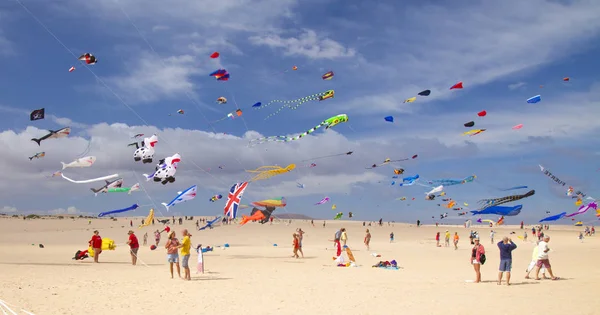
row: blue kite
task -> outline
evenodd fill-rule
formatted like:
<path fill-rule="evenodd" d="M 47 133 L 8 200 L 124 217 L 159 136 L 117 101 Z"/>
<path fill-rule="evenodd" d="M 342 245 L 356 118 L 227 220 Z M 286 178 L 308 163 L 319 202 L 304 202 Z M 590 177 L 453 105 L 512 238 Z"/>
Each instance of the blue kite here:
<path fill-rule="evenodd" d="M 489 214 L 505 216 L 514 216 L 518 215 L 521 211 L 522 209 L 522 205 L 512 206 L 514 207 L 504 206 L 494 206 L 481 210 L 471 211 L 472 215 L 478 215 Z"/>
<path fill-rule="evenodd" d="M 541 95 L 537 95 L 532 97 L 528 99 L 527 98 L 527 103 L 531 103 L 532 104 L 537 103 L 541 101 Z"/>
<path fill-rule="evenodd" d="M 135 204 L 127 208 L 115 210 L 104 212 L 98 214 L 98 217 L 103 217 L 111 214 L 120 213 L 137 209 L 139 207 L 138 204 Z"/>
<path fill-rule="evenodd" d="M 539 221 L 541 224 L 541 222 L 556 221 L 566 216 L 567 212 L 562 212 L 562 213 L 555 215 L 547 217 Z"/>
<path fill-rule="evenodd" d="M 216 222 L 218 222 L 221 218 L 221 216 L 218 216 L 218 217 L 211 221 L 207 221 L 207 224 L 199 229 L 200 230 L 204 230 L 208 228 L 211 229 L 214 227 L 212 225 Z"/>

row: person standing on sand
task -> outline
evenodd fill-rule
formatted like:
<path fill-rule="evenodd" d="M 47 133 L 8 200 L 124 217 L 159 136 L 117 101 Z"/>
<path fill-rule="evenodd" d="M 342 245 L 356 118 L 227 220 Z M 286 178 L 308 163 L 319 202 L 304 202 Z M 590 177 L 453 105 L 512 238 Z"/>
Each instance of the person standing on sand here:
<path fill-rule="evenodd" d="M 552 280 L 557 280 L 560 278 L 554 276 L 550 265 L 548 253 L 551 250 L 548 246 L 548 242 L 550 241 L 550 237 L 547 235 L 543 237 L 543 241 L 539 242 L 538 249 L 538 259 L 536 265 L 536 275 L 535 280 L 540 280 L 539 275 L 540 270 L 543 266 L 547 270 Z"/>
<path fill-rule="evenodd" d="M 299 238 L 297 233 L 293 233 L 293 253 L 292 258 L 299 258 L 298 252 L 299 248 L 299 242 L 300 244 Z"/>
<path fill-rule="evenodd" d="M 539 246 L 539 241 L 536 241 L 536 244 L 533 249 L 532 255 L 532 259 L 527 269 L 526 270 L 526 274 L 525 279 L 530 279 L 529 274 L 530 276 L 530 273 L 534 268 L 536 266 L 539 254 L 539 249 L 538 244 Z M 541 269 L 542 275 L 544 279 L 547 279 L 547 276 L 545 274 L 545 269 L 543 266 Z"/>
<path fill-rule="evenodd" d="M 170 265 L 171 278 L 174 279 L 173 270 L 173 265 L 175 264 L 177 269 L 178 275 L 181 279 L 180 267 L 179 262 L 178 248 L 180 244 L 178 238 L 177 240 L 175 231 L 171 231 L 168 236 L 168 239 L 165 246 L 167 250 L 167 258 Z"/>
<path fill-rule="evenodd" d="M 367 248 L 367 250 L 370 250 L 370 246 L 369 243 L 370 245 L 371 235 L 369 229 L 368 230 L 367 228 L 366 233 L 364 240 L 364 243 Z"/>
<path fill-rule="evenodd" d="M 457 249 L 457 245 L 459 241 L 459 237 L 457 232 L 456 231 L 453 238 L 453 241 L 454 245 L 456 251 Z"/>
<path fill-rule="evenodd" d="M 491 230 L 490 235 L 491 244 L 492 244 L 494 243 L 494 239 L 495 233 L 493 230 Z"/>
<path fill-rule="evenodd" d="M 133 221 L 131 219 L 130 221 L 130 227 L 134 226 L 133 225 Z"/>
<path fill-rule="evenodd" d="M 161 238 L 161 234 L 158 229 L 154 232 L 155 238 L 155 245 L 158 246 Z"/>
<path fill-rule="evenodd" d="M 99 232 L 100 231 L 96 230 L 93 232 L 94 234 L 89 242 L 90 246 L 93 248 L 94 254 L 94 263 L 98 263 L 99 256 L 102 252 L 102 239 L 99 234 Z"/>
<path fill-rule="evenodd" d="M 126 244 L 130 246 L 130 252 L 132 261 L 132 265 L 136 266 L 137 259 L 137 255 L 139 248 L 139 242 L 137 238 L 132 230 L 129 230 L 128 234 L 129 238 Z"/>
<path fill-rule="evenodd" d="M 326 225 L 326 221 L 323 221 L 323 227 L 324 229 Z"/>
<path fill-rule="evenodd" d="M 525 242 L 527 242 L 527 238 L 528 236 L 527 231 L 524 231 L 523 240 Z"/>
<path fill-rule="evenodd" d="M 193 235 L 189 234 L 189 233 L 187 229 L 182 230 L 182 234 L 184 237 L 181 244 L 177 247 L 181 249 L 180 254 L 182 258 L 182 264 L 181 264 L 184 270 L 184 280 L 191 280 L 190 270 L 189 265 L 189 260 L 191 253 L 190 254 L 191 246 L 191 242 L 190 237 Z"/>
<path fill-rule="evenodd" d="M 340 240 L 342 232 L 341 228 L 340 230 L 336 231 L 335 235 L 334 236 L 334 245 L 336 248 L 336 257 L 339 257 L 341 254 L 341 247 Z"/>
<path fill-rule="evenodd" d="M 484 247 L 480 243 L 480 239 L 477 237 L 473 239 L 473 240 L 475 244 L 473 248 L 472 247 L 472 251 L 470 259 L 472 265 L 473 265 L 476 276 L 476 280 L 473 282 L 477 283 L 481 283 L 481 273 L 480 269 L 482 264 L 481 260 L 482 256 L 485 257 L 485 251 Z"/>
<path fill-rule="evenodd" d="M 347 229 L 343 228 L 339 231 L 341 231 L 341 235 L 340 239 L 342 242 L 344 247 L 348 245 L 346 245 L 348 239 L 347 232 L 346 234 L 346 230 Z"/>
<path fill-rule="evenodd" d="M 390 234 L 390 242 L 391 244 L 394 240 L 394 234 L 392 231 Z"/>
<path fill-rule="evenodd" d="M 445 232 L 445 242 L 444 246 L 447 247 L 449 247 L 450 235 L 450 233 L 447 229 Z"/>
<path fill-rule="evenodd" d="M 146 246 L 147 244 L 148 233 L 146 232 L 143 237 L 143 245 Z"/>
<path fill-rule="evenodd" d="M 441 247 L 440 243 L 439 245 L 440 239 L 440 232 L 437 232 L 435 237 L 436 243 L 436 247 Z"/>
<path fill-rule="evenodd" d="M 503 273 L 506 273 L 506 284 L 510 286 L 510 282 L 512 263 L 512 251 L 518 247 L 509 237 L 505 237 L 497 244 L 500 251 L 500 264 L 498 278 L 498 285 L 501 285 Z"/>
<path fill-rule="evenodd" d="M 417 220 L 417 227 L 420 227 L 420 222 L 421 224 L 420 220 Z"/>
<path fill-rule="evenodd" d="M 306 233 L 300 228 L 298 228 L 297 231 L 299 242 L 299 246 L 298 250 L 300 253 L 302 258 L 304 258 L 304 256 L 302 248 L 303 236 Z"/>

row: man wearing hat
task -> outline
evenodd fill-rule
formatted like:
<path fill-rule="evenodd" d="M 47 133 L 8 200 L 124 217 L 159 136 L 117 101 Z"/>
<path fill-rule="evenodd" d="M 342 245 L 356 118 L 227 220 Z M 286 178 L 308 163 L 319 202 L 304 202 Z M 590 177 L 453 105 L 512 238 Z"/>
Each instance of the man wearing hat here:
<path fill-rule="evenodd" d="M 137 238 L 135 235 L 133 230 L 129 230 L 128 234 L 129 238 L 126 244 L 130 246 L 130 252 L 132 261 L 132 265 L 136 265 L 137 259 L 137 255 L 139 247 L 139 243 Z"/>

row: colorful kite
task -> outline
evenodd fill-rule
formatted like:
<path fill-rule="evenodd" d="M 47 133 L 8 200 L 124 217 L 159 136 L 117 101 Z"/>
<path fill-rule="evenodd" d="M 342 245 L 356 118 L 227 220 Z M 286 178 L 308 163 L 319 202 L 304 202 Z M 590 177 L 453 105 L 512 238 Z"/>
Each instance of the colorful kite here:
<path fill-rule="evenodd" d="M 235 219 L 237 216 L 237 211 L 241 201 L 244 192 L 248 185 L 248 182 L 241 183 L 237 183 L 232 186 L 230 190 L 226 204 L 224 208 L 224 215 L 228 216 L 232 219 Z"/>
<path fill-rule="evenodd" d="M 565 77 L 564 79 L 563 77 L 563 81 L 567 82 L 571 80 L 570 79 L 569 77 Z"/>
<path fill-rule="evenodd" d="M 287 142 L 291 141 L 298 140 L 312 133 L 323 126 L 327 129 L 331 128 L 335 126 L 340 123 L 348 122 L 348 116 L 345 114 L 341 114 L 329 118 L 323 121 L 318 125 L 299 135 L 293 137 L 285 136 L 277 136 L 265 137 L 251 140 L 248 146 L 251 147 L 260 144 L 268 142 Z"/>
<path fill-rule="evenodd" d="M 322 75 L 322 79 L 325 80 L 331 80 L 334 76 L 334 75 L 333 71 L 328 71 L 328 72 Z"/>
<path fill-rule="evenodd" d="M 591 202 L 586 205 L 582 205 L 576 212 L 569 214 L 565 215 L 565 217 L 572 217 L 576 215 L 582 214 L 586 212 L 590 209 L 598 210 L 597 209 L 597 203 L 595 202 Z"/>
<path fill-rule="evenodd" d="M 39 152 L 33 155 L 34 156 L 29 157 L 30 161 L 34 159 L 34 158 L 38 159 L 45 156 L 45 152 Z"/>
<path fill-rule="evenodd" d="M 40 138 L 34 138 L 30 140 L 36 142 L 39 146 L 41 145 L 41 141 L 48 139 L 55 139 L 67 137 L 70 133 L 71 132 L 71 128 L 70 127 L 66 127 L 61 129 L 53 131 L 54 130 L 49 130 L 49 133 Z"/>
<path fill-rule="evenodd" d="M 256 211 L 250 216 L 242 215 L 242 219 L 239 225 L 241 226 L 244 225 L 250 221 L 261 221 L 265 219 L 265 215 L 260 211 Z"/>
<path fill-rule="evenodd" d="M 461 81 L 455 84 L 451 87 L 450 86 L 450 90 L 455 89 L 463 89 L 463 82 Z"/>
<path fill-rule="evenodd" d="M 283 197 L 278 197 L 280 198 L 276 198 L 258 201 L 252 202 L 251 205 L 255 207 L 285 207 L 287 206 L 287 202 L 285 198 Z"/>
<path fill-rule="evenodd" d="M 320 205 L 325 203 L 329 201 L 331 199 L 328 197 L 323 198 L 322 200 L 315 204 L 316 205 Z"/>
<path fill-rule="evenodd" d="M 214 202 L 221 199 L 222 197 L 222 195 L 218 194 L 219 195 L 215 195 L 210 198 L 209 201 Z"/>
<path fill-rule="evenodd" d="M 225 104 L 227 103 L 227 99 L 224 97 L 220 97 L 215 101 L 219 104 Z"/>
<path fill-rule="evenodd" d="M 248 170 L 245 172 L 253 173 L 257 174 L 249 181 L 253 181 L 267 179 L 277 175 L 283 174 L 291 171 L 296 168 L 296 164 L 291 164 L 284 168 L 277 166 L 263 166 L 258 168 L 254 170 Z"/>
<path fill-rule="evenodd" d="M 541 95 L 537 95 L 532 97 L 528 99 L 527 98 L 527 103 L 531 103 L 532 104 L 537 103 L 541 101 Z"/>
<path fill-rule="evenodd" d="M 82 54 L 78 59 L 78 60 L 83 61 L 88 65 L 93 65 L 97 63 L 97 60 L 95 56 L 90 53 L 84 53 L 86 54 Z"/>
<path fill-rule="evenodd" d="M 530 191 L 524 194 L 518 195 L 514 195 L 503 197 L 491 199 L 483 199 L 478 202 L 482 205 L 481 210 L 484 210 L 490 207 L 495 206 L 514 201 L 529 197 L 534 195 L 535 194 L 535 190 L 530 190 Z"/>
<path fill-rule="evenodd" d="M 177 153 L 172 156 L 161 160 L 159 162 L 155 168 L 155 172 L 149 175 L 147 174 L 143 174 L 146 178 L 147 181 L 154 180 L 154 182 L 160 182 L 164 185 L 175 182 L 175 176 L 178 165 L 181 160 L 181 156 Z"/>
<path fill-rule="evenodd" d="M 213 229 L 213 225 L 216 223 L 218 224 L 220 221 L 222 217 L 220 216 L 219 216 L 214 219 L 210 221 L 207 221 L 207 224 L 199 229 L 200 230 L 204 230 L 208 228 L 211 229 Z"/>
<path fill-rule="evenodd" d="M 123 183 L 123 179 L 122 178 L 118 178 L 117 180 L 111 181 L 105 180 L 106 184 L 99 188 L 98 189 L 90 188 L 90 190 L 94 192 L 95 196 L 97 196 L 99 192 L 100 193 L 108 193 L 108 190 L 112 188 L 121 188 Z"/>
<path fill-rule="evenodd" d="M 107 212 L 103 212 L 99 214 L 98 213 L 98 217 L 103 217 L 111 214 L 120 213 L 137 209 L 139 207 L 138 204 L 134 204 L 131 206 L 126 208 L 115 210 L 109 211 Z"/>
<path fill-rule="evenodd" d="M 241 117 L 243 112 L 242 111 L 241 109 L 237 109 L 236 111 L 229 113 L 224 118 L 214 121 L 213 123 L 219 122 L 224 120 L 228 118 L 232 119 L 232 120 L 236 118 L 237 117 Z"/>
<path fill-rule="evenodd" d="M 214 59 L 219 57 L 220 56 L 219 52 L 213 52 L 210 56 L 210 58 Z"/>
<path fill-rule="evenodd" d="M 556 183 L 562 186 L 565 186 L 566 184 L 565 182 L 561 180 L 550 172 L 549 170 L 545 169 L 542 165 L 538 165 L 543 173 Z M 576 192 L 570 194 L 576 196 L 580 199 L 586 197 L 586 196 L 587 195 L 580 191 L 576 191 Z"/>
<path fill-rule="evenodd" d="M 267 206 L 264 210 L 254 207 L 251 212 L 251 216 L 257 215 L 255 214 L 257 213 L 261 213 L 263 217 L 264 218 L 259 220 L 258 219 L 259 223 L 263 224 L 268 222 L 272 214 L 275 210 L 276 208 L 271 206 Z"/>
<path fill-rule="evenodd" d="M 142 224 L 138 227 L 140 228 L 151 225 L 154 218 L 154 209 L 150 209 L 148 216 L 144 219 Z"/>
<path fill-rule="evenodd" d="M 197 185 L 194 185 L 190 187 L 183 191 L 178 192 L 178 195 L 172 200 L 168 203 L 161 203 L 166 209 L 168 212 L 170 207 L 182 202 L 187 202 L 185 201 L 191 200 L 195 198 L 197 194 Z"/>
<path fill-rule="evenodd" d="M 208 75 L 215 77 L 217 80 L 222 81 L 228 81 L 230 77 L 229 73 L 224 69 L 220 69 L 216 70 Z"/>
<path fill-rule="evenodd" d="M 483 132 L 487 130 L 485 129 L 474 129 L 463 133 L 463 135 L 467 135 L 474 136 Z"/>
<path fill-rule="evenodd" d="M 518 205 L 510 207 L 506 206 L 494 206 L 487 208 L 483 210 L 479 210 L 469 211 L 474 215 L 482 215 L 489 214 L 507 216 L 514 216 L 518 215 L 521 211 L 522 209 L 522 205 Z"/>
<path fill-rule="evenodd" d="M 334 220 L 338 220 L 342 218 L 343 217 L 343 213 L 341 212 L 339 212 L 335 215 Z"/>
<path fill-rule="evenodd" d="M 471 176 L 466 177 L 463 179 L 439 179 L 428 181 L 428 184 L 435 185 L 441 185 L 448 186 L 462 184 L 468 183 L 474 181 L 476 178 L 475 174 Z"/>
<path fill-rule="evenodd" d="M 288 108 L 294 110 L 304 103 L 311 101 L 322 101 L 331 98 L 333 98 L 335 94 L 334 90 L 327 90 L 327 91 L 311 95 L 297 99 L 293 100 L 286 101 L 280 100 L 273 100 L 263 106 L 256 107 L 257 110 L 265 108 L 269 106 L 274 103 L 280 103 L 285 104 L 275 112 L 267 116 L 265 119 L 267 119 L 277 114 L 285 108 Z"/>

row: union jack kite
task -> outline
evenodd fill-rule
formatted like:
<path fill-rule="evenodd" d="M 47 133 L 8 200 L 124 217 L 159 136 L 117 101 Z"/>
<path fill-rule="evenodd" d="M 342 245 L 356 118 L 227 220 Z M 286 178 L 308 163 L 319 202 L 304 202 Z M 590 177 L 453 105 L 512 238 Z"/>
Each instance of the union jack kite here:
<path fill-rule="evenodd" d="M 235 219 L 237 215 L 237 211 L 243 194 L 246 188 L 247 188 L 248 182 L 241 183 L 237 183 L 232 186 L 229 193 L 227 202 L 224 208 L 224 215 L 228 216 L 233 219 Z"/>

